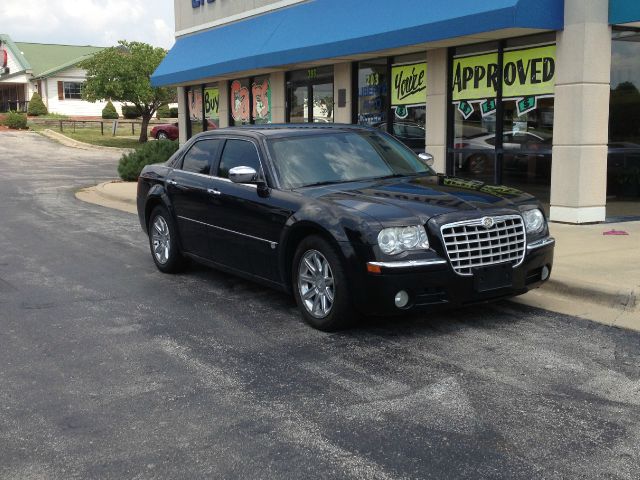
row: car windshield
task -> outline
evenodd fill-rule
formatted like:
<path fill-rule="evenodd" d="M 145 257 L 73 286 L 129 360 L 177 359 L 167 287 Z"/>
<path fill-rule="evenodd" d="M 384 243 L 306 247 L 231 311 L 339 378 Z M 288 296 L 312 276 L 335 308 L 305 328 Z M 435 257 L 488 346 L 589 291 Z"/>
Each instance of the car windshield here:
<path fill-rule="evenodd" d="M 291 189 L 306 186 L 346 182 L 400 176 L 423 174 L 435 175 L 435 172 L 409 149 L 391 137 L 370 131 L 360 132 L 326 132 L 269 139 L 268 144 L 272 159 L 283 188 Z"/>

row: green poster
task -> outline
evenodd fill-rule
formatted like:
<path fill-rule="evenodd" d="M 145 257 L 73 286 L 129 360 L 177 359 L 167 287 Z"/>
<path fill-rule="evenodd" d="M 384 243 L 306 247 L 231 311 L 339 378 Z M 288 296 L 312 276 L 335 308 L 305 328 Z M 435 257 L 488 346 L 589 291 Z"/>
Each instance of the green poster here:
<path fill-rule="evenodd" d="M 391 101 L 393 106 L 426 104 L 427 91 L 427 63 L 419 63 L 417 64 L 394 66 L 392 68 L 392 84 Z"/>
<path fill-rule="evenodd" d="M 499 83 L 502 82 L 503 98 L 513 98 L 554 94 L 555 83 L 556 45 L 522 49 L 505 52 L 503 58 L 503 67 L 502 76 L 499 70 L 498 53 L 492 53 L 454 59 L 452 75 L 452 97 L 453 101 L 470 100 L 479 100 L 496 97 Z"/>
<path fill-rule="evenodd" d="M 217 120 L 219 119 L 219 88 L 204 88 L 204 97 L 205 117 L 206 119 Z"/>

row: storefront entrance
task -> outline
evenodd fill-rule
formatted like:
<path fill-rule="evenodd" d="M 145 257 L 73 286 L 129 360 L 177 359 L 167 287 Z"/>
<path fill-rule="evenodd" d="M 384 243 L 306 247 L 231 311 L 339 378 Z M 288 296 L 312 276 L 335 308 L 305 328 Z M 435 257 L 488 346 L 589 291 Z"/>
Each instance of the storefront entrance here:
<path fill-rule="evenodd" d="M 334 123 L 334 100 L 333 67 L 318 67 L 306 70 L 290 72 L 287 77 L 287 122 L 292 123 Z"/>
<path fill-rule="evenodd" d="M 16 111 L 27 112 L 28 102 L 25 97 L 25 91 L 26 85 L 15 83 L 13 84 L 0 84 L 0 112 Z"/>

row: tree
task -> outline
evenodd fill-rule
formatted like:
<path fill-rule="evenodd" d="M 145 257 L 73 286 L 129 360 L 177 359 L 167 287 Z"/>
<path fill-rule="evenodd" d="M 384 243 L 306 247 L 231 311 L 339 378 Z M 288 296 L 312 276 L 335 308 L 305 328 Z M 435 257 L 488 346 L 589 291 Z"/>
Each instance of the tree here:
<path fill-rule="evenodd" d="M 34 92 L 28 106 L 28 112 L 27 110 L 28 115 L 33 116 L 47 115 L 48 111 L 40 95 L 36 92 Z"/>
<path fill-rule="evenodd" d="M 110 47 L 102 50 L 88 59 L 80 63 L 80 67 L 86 70 L 87 79 L 83 89 L 83 98 L 91 102 L 100 101 L 106 99 L 133 104 L 141 112 L 142 120 L 142 126 L 139 140 L 142 144 L 147 141 L 148 137 L 147 133 L 148 125 L 154 114 L 161 105 L 174 102 L 176 98 L 175 89 L 152 87 L 150 81 L 150 77 L 167 53 L 164 49 L 154 47 L 145 43 L 120 40 L 118 47 Z"/>

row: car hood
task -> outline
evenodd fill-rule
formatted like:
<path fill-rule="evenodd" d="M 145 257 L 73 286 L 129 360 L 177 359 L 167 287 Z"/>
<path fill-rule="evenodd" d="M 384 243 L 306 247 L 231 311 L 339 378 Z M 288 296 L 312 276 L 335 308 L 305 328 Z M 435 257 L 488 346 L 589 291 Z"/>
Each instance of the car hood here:
<path fill-rule="evenodd" d="M 385 226 L 415 223 L 417 218 L 423 224 L 433 217 L 449 214 L 460 213 L 471 217 L 475 211 L 479 215 L 492 214 L 506 211 L 519 211 L 518 205 L 539 205 L 534 197 L 517 189 L 504 186 L 487 185 L 483 182 L 439 175 L 428 175 L 339 184 L 317 187 L 306 187 L 304 193 L 321 201 L 362 212 L 375 219 Z"/>

